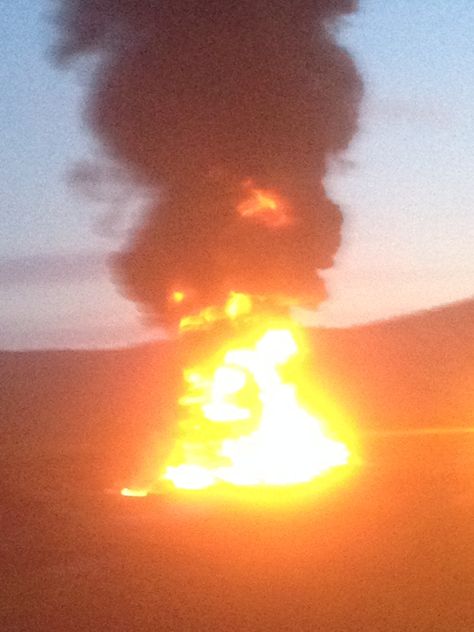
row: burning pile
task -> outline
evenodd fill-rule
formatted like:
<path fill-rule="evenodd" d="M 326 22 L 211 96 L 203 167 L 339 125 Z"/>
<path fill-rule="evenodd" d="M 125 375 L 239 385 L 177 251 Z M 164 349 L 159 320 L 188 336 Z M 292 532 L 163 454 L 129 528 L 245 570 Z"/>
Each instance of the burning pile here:
<path fill-rule="evenodd" d="M 157 469 L 156 478 L 145 488 L 134 490 L 127 488 L 121 491 L 125 495 L 140 496 L 159 492 L 169 486 L 187 490 L 198 490 L 221 484 L 247 488 L 258 486 L 285 486 L 306 483 L 334 468 L 347 465 L 350 458 L 349 447 L 338 438 L 341 428 L 335 427 L 334 418 L 330 425 L 310 412 L 309 404 L 314 386 L 307 374 L 304 363 L 307 347 L 302 329 L 287 315 L 269 310 L 268 301 L 245 294 L 231 293 L 224 306 L 205 309 L 201 313 L 183 318 L 179 326 L 183 334 L 204 330 L 215 330 L 217 323 L 224 323 L 230 333 L 217 353 L 201 364 L 184 370 L 185 391 L 180 400 L 180 418 L 175 445 L 163 469 Z"/>
<path fill-rule="evenodd" d="M 200 488 L 223 482 L 238 485 L 275 484 L 308 481 L 329 468 L 347 462 L 348 452 L 300 402 L 300 391 L 311 388 L 297 363 L 305 349 L 302 334 L 289 315 L 292 305 L 316 306 L 327 296 L 320 271 L 331 266 L 340 242 L 342 215 L 337 205 L 329 199 L 323 186 L 329 159 L 346 148 L 355 132 L 362 85 L 350 55 L 337 43 L 337 21 L 356 10 L 357 0 L 178 0 L 157 2 L 121 0 L 59 0 L 58 22 L 62 35 L 57 55 L 62 63 L 78 57 L 96 62 L 87 117 L 110 162 L 151 199 L 125 250 L 115 257 L 112 267 L 124 291 L 141 306 L 149 321 L 180 325 L 182 331 L 213 331 L 224 321 L 234 323 L 228 339 L 215 357 L 194 369 L 185 369 L 186 391 L 181 400 L 182 418 L 178 440 L 162 478 L 178 487 Z"/>
<path fill-rule="evenodd" d="M 178 488 L 199 489 L 223 482 L 241 486 L 266 485 L 284 485 L 308 482 L 330 468 L 346 464 L 349 457 L 348 449 L 344 444 L 329 438 L 322 422 L 314 417 L 300 404 L 298 390 L 308 385 L 299 365 L 303 352 L 301 338 L 302 333 L 291 320 L 275 317 L 248 329 L 240 343 L 228 343 L 218 356 L 203 366 L 186 370 L 184 375 L 188 390 L 180 401 L 183 411 L 179 438 L 163 476 Z M 247 295 L 231 294 L 221 316 L 239 321 L 243 318 L 252 318 L 252 299 Z M 209 319 L 203 313 L 202 324 L 209 325 Z M 185 320 L 183 324 L 186 328 L 190 324 Z"/>

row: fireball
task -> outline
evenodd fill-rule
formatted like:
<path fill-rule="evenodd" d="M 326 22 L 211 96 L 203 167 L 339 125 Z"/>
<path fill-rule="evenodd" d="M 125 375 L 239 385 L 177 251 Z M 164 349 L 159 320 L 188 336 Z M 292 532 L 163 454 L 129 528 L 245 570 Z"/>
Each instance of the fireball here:
<path fill-rule="evenodd" d="M 174 447 L 151 491 L 167 485 L 175 489 L 200 490 L 216 486 L 238 488 L 275 487 L 308 483 L 335 468 L 346 466 L 350 460 L 349 446 L 337 436 L 336 429 L 311 412 L 302 400 L 302 396 L 313 389 L 304 367 L 306 348 L 303 331 L 290 317 L 254 315 L 254 300 L 248 295 L 232 293 L 224 307 L 205 310 L 197 315 L 183 319 L 181 328 L 198 330 L 216 321 L 225 320 L 234 324 L 235 337 L 218 353 L 203 363 L 184 370 L 184 392 L 179 401 L 180 417 Z"/>

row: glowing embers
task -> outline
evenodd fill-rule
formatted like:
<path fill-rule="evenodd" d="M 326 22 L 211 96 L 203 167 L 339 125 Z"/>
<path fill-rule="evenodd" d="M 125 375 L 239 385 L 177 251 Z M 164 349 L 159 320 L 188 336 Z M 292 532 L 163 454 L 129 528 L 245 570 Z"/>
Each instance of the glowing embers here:
<path fill-rule="evenodd" d="M 144 498 L 144 497 L 148 496 L 148 490 L 142 489 L 123 488 L 121 491 L 121 495 L 128 497 Z"/>
<path fill-rule="evenodd" d="M 183 291 L 179 290 L 176 290 L 171 293 L 170 300 L 176 304 L 181 304 L 186 299 L 186 295 Z"/>
<path fill-rule="evenodd" d="M 253 180 L 249 180 L 244 183 L 244 187 L 246 195 L 237 207 L 237 211 L 241 217 L 251 219 L 268 227 L 273 228 L 279 228 L 287 226 L 293 223 L 293 218 L 287 203 L 284 199 L 272 191 L 255 187 Z"/>
<path fill-rule="evenodd" d="M 291 321 L 282 324 L 281 319 L 267 328 L 247 337 L 244 344 L 229 348 L 215 361 L 184 372 L 187 391 L 180 401 L 183 413 L 176 444 L 162 477 L 178 488 L 193 490 L 202 489 L 224 483 L 236 486 L 289 485 L 307 482 L 335 467 L 346 465 L 349 460 L 349 450 L 345 444 L 328 436 L 322 422 L 307 411 L 299 402 L 298 391 L 309 386 L 298 361 L 303 353 L 298 342 L 301 334 Z"/>

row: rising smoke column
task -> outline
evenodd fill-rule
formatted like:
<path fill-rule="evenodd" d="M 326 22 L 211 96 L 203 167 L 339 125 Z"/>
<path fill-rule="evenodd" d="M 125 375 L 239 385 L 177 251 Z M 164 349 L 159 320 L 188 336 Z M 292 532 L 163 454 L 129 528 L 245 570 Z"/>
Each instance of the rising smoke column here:
<path fill-rule="evenodd" d="M 184 287 L 196 306 L 220 303 L 229 290 L 297 297 L 316 303 L 324 298 L 324 286 L 316 271 L 331 266 L 340 242 L 342 212 L 326 195 L 323 184 L 329 158 L 346 148 L 356 129 L 361 82 L 351 57 L 337 42 L 334 34 L 338 19 L 356 10 L 357 0 L 61 0 L 57 16 L 60 33 L 58 58 L 62 64 L 80 57 L 95 64 L 86 114 L 87 120 L 109 158 L 125 169 L 129 178 L 157 193 L 125 250 L 114 261 L 114 270 L 126 294 L 159 319 L 167 315 L 170 292 Z M 250 186 L 272 191 L 291 209 L 291 221 L 279 228 L 235 213 Z"/>

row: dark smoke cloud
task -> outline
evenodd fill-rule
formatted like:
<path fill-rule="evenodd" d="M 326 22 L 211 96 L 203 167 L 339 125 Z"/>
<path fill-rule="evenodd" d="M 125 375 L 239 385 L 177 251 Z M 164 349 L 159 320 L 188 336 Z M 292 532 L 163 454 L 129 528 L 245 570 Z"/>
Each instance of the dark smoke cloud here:
<path fill-rule="evenodd" d="M 61 39 L 57 54 L 60 61 L 96 59 L 96 64 L 86 119 L 110 158 L 120 164 L 137 184 L 158 192 L 125 251 L 114 262 L 115 271 L 126 293 L 158 317 L 167 314 L 169 291 L 181 287 L 194 290 L 193 299 L 199 305 L 220 302 L 229 289 L 296 296 L 316 302 L 324 297 L 324 286 L 316 271 L 330 266 L 339 244 L 342 219 L 340 209 L 327 197 L 322 183 L 329 157 L 346 148 L 356 129 L 361 83 L 351 57 L 336 42 L 334 31 L 338 19 L 356 10 L 356 0 L 62 0 L 58 14 Z M 296 220 L 280 230 L 239 217 L 235 210 L 243 194 L 242 183 L 250 178 L 260 187 L 276 190 L 291 206 Z"/>

